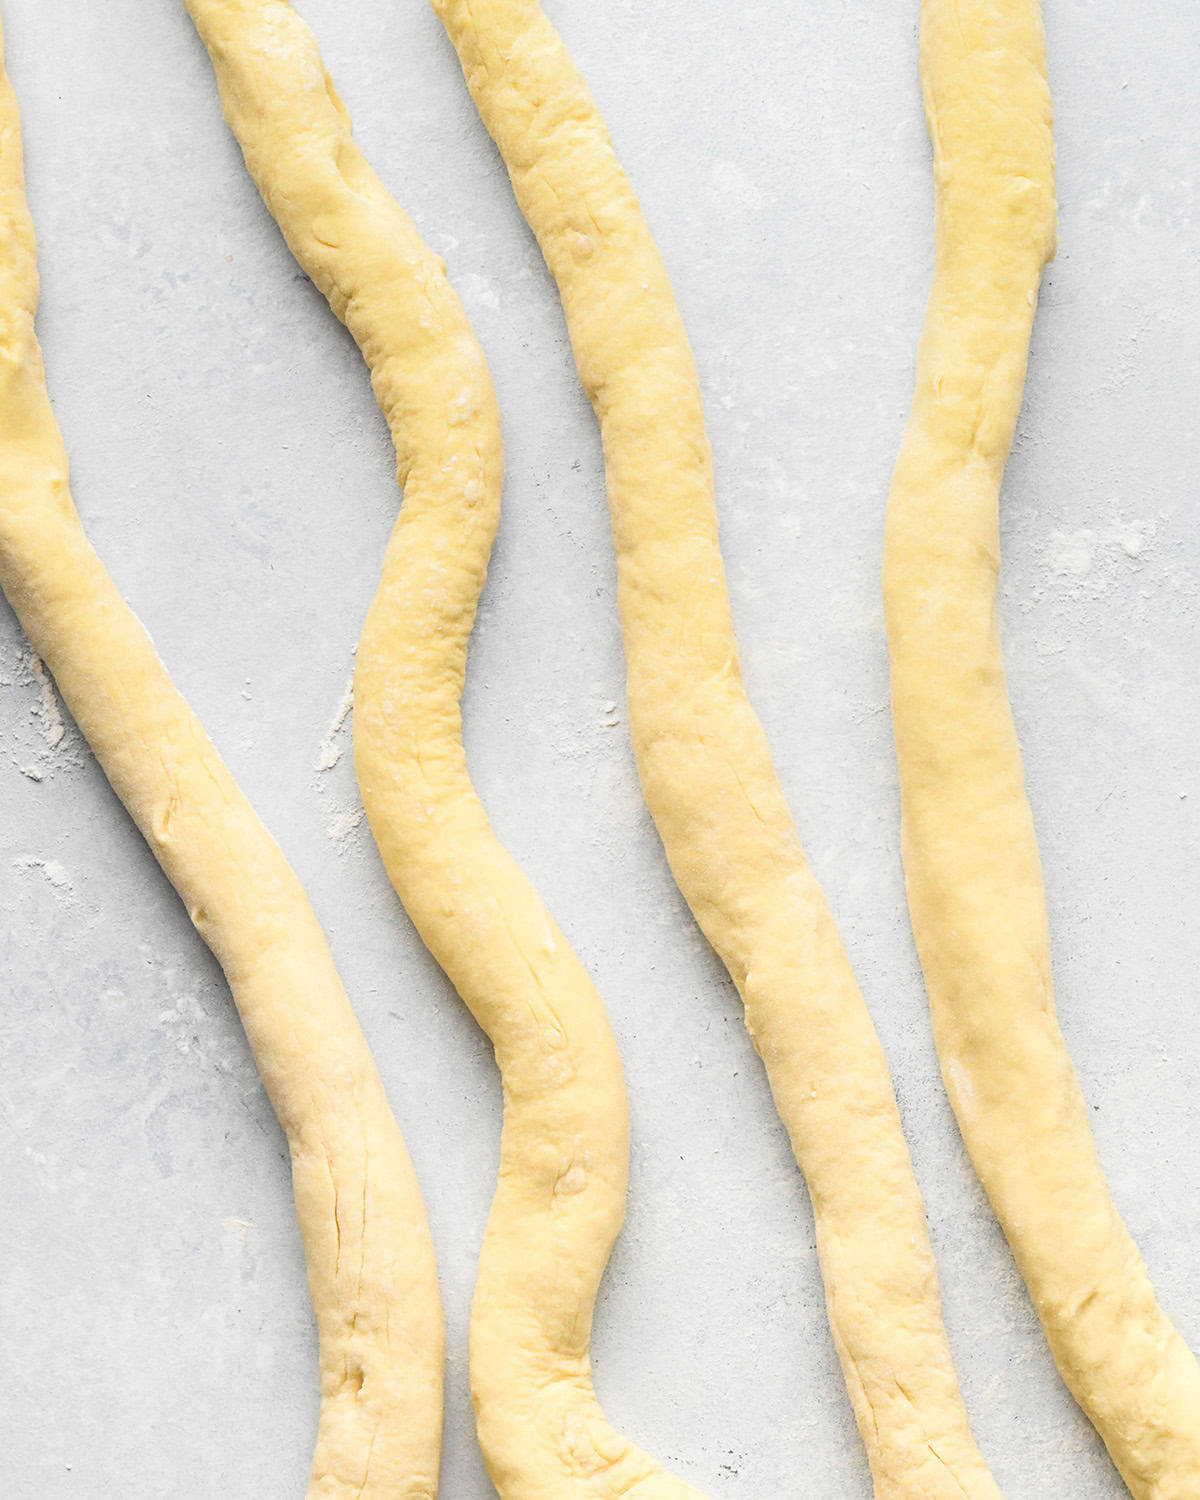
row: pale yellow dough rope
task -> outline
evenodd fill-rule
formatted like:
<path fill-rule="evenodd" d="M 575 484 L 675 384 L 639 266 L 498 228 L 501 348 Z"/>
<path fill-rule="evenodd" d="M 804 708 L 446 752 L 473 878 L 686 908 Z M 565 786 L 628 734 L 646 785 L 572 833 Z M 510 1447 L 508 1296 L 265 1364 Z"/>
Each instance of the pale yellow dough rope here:
<path fill-rule="evenodd" d="M 935 1266 L 885 1061 L 822 894 L 808 870 L 763 734 L 742 687 L 716 525 L 710 461 L 693 361 L 664 268 L 595 105 L 553 28 L 533 0 L 433 0 L 462 63 L 475 102 L 508 167 L 517 198 L 560 289 L 580 376 L 601 423 L 616 548 L 632 734 L 644 791 L 679 886 L 742 993 L 747 1018 L 812 1195 L 831 1324 L 879 1498 L 981 1500 L 999 1493 L 971 1438 L 941 1320 Z"/>
<path fill-rule="evenodd" d="M 494 1043 L 506 1095 L 499 1180 L 482 1252 L 472 1320 L 471 1378 L 481 1445 L 498 1492 L 515 1500 L 699 1500 L 698 1495 L 608 1426 L 592 1392 L 588 1350 L 594 1298 L 624 1211 L 628 1150 L 627 1107 L 619 1060 L 600 998 L 539 898 L 492 832 L 466 772 L 459 708 L 468 641 L 499 515 L 502 457 L 498 411 L 484 359 L 443 268 L 353 145 L 349 120 L 322 69 L 312 33 L 283 0 L 188 0 L 188 8 L 213 58 L 227 119 L 243 149 L 247 166 L 296 257 L 359 342 L 395 443 L 404 502 L 359 646 L 355 682 L 354 750 L 364 803 L 390 877 L 422 936 Z"/>
<path fill-rule="evenodd" d="M 35 238 L 25 199 L 19 115 L 4 66 L 0 25 L 0 584 L 106 773 L 225 972 L 264 1082 L 289 1144 L 295 1198 L 320 1340 L 321 1408 L 309 1500 L 426 1500 L 435 1493 L 441 1428 L 442 1326 L 433 1255 L 420 1192 L 374 1065 L 313 912 L 291 869 L 236 785 L 85 537 L 69 494 L 67 457 L 49 404 L 34 326 L 38 289 Z"/>
<path fill-rule="evenodd" d="M 1053 140 L 1038 0 L 925 0 L 922 12 L 922 73 L 937 188 L 936 270 L 918 359 L 914 405 L 896 469 L 888 512 L 884 586 L 903 807 L 903 845 L 913 927 L 923 963 L 945 1081 L 968 1148 L 1025 1278 L 1060 1371 L 1098 1429 L 1132 1492 L 1145 1500 L 1194 1500 L 1200 1493 L 1200 1370 L 1157 1304 L 1140 1257 L 1111 1203 L 1088 1126 L 1086 1108 L 1055 1019 L 1042 877 L 995 623 L 999 491 L 1019 412 L 1037 288 L 1054 243 Z"/>

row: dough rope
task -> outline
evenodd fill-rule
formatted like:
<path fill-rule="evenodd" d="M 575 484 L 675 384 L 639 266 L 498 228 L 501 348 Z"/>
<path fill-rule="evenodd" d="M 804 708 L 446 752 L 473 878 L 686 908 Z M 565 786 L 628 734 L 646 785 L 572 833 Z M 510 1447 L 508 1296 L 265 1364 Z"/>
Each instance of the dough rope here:
<path fill-rule="evenodd" d="M 884 579 L 895 731 L 901 778 L 904 858 L 913 928 L 924 968 L 943 1075 L 966 1145 L 1015 1255 L 1063 1378 L 1098 1429 L 1132 1493 L 1147 1500 L 1193 1500 L 1200 1491 L 1200 1370 L 1158 1305 L 1140 1257 L 1108 1197 L 1080 1089 L 1055 1019 L 1044 890 L 995 624 L 999 493 L 1019 411 L 1038 284 L 1054 245 L 1053 139 L 1038 0 L 923 0 L 922 73 L 937 188 L 936 270 L 917 362 L 915 401 L 896 468 L 888 511 Z"/>
<path fill-rule="evenodd" d="M 698 1500 L 697 1492 L 667 1473 L 606 1423 L 592 1391 L 588 1348 L 595 1295 L 623 1215 L 628 1155 L 627 1107 L 619 1059 L 599 996 L 535 892 L 495 837 L 470 782 L 462 744 L 459 706 L 469 637 L 499 515 L 502 463 L 498 410 L 484 359 L 443 268 L 356 149 L 346 113 L 324 74 L 312 34 L 283 0 L 186 0 L 216 69 L 227 121 L 242 146 L 248 168 L 298 261 L 359 343 L 396 447 L 404 501 L 359 645 L 354 690 L 354 753 L 366 811 L 390 878 L 422 937 L 494 1043 L 505 1097 L 499 1180 L 481 1254 L 471 1333 L 471 1380 L 481 1446 L 497 1490 L 513 1500 Z"/>
<path fill-rule="evenodd" d="M 617 558 L 631 729 L 644 792 L 679 887 L 742 994 L 748 1022 L 812 1196 L 831 1327 L 879 1496 L 955 1500 L 999 1494 L 971 1438 L 941 1320 L 935 1265 L 884 1058 L 827 906 L 806 864 L 762 731 L 742 688 L 716 523 L 710 460 L 694 364 L 665 270 L 593 101 L 555 31 L 533 0 L 435 0 L 484 123 L 502 152 L 519 202 L 560 290 L 579 373 L 601 425 Z"/>
<path fill-rule="evenodd" d="M 321 1411 L 309 1491 L 310 1500 L 427 1500 L 435 1493 L 441 1426 L 442 1323 L 431 1243 L 419 1190 L 374 1065 L 318 923 L 293 872 L 236 785 L 89 544 L 68 492 L 68 459 L 49 403 L 34 325 L 38 294 L 35 235 L 25 199 L 19 114 L 3 62 L 3 29 L 0 21 L 0 548 L 0 582 L 34 649 L 44 661 L 95 755 L 225 972 L 268 1094 L 288 1140 L 295 1198 L 320 1342 Z"/>

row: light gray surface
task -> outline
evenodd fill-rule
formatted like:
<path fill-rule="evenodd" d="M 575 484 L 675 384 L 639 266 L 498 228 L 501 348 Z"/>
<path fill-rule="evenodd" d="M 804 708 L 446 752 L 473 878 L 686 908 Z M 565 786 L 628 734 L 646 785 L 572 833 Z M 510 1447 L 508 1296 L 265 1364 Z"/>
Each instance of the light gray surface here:
<path fill-rule="evenodd" d="M 94 543 L 317 904 L 410 1146 L 433 1220 L 449 1328 L 445 1495 L 486 1496 L 465 1390 L 465 1329 L 473 1267 L 496 1166 L 499 1092 L 489 1049 L 399 911 L 361 826 L 349 755 L 316 772 L 397 502 L 389 444 L 354 347 L 285 252 L 221 123 L 207 62 L 177 0 L 5 0 L 10 68 L 24 111 L 29 192 L 41 240 L 44 339 L 51 390 L 73 459 L 76 498 Z M 700 364 L 715 452 L 724 540 L 747 677 L 818 874 L 827 888 L 890 1058 L 942 1269 L 947 1316 L 978 1438 L 1009 1497 L 1124 1493 L 1097 1442 L 1059 1384 L 1008 1255 L 967 1164 L 940 1086 L 903 904 L 877 574 L 884 497 L 906 407 L 931 250 L 931 185 L 916 76 L 915 4 L 554 0 L 551 11 L 597 95 L 670 268 Z M 303 0 L 367 154 L 442 255 L 488 353 L 505 415 L 506 513 L 474 644 L 465 718 L 473 771 L 496 826 L 550 904 L 605 995 L 627 1065 L 635 1130 L 630 1213 L 599 1306 L 594 1352 L 600 1394 L 616 1424 L 715 1496 L 867 1496 L 870 1489 L 827 1335 L 808 1206 L 728 982 L 681 906 L 639 798 L 621 709 L 622 670 L 597 435 L 573 373 L 558 303 L 434 16 L 418 0 Z M 1200 698 L 1197 187 L 1200 12 L 1175 0 L 1049 9 L 1060 172 L 1061 240 L 1038 320 L 1026 408 L 1005 494 L 1003 630 L 1051 901 L 1060 1007 L 1115 1195 L 1185 1336 L 1200 1346 L 1200 1157 L 1195 1144 L 1200 932 L 1195 922 Z M 0 1491 L 8 1500 L 301 1495 L 315 1417 L 314 1340 L 282 1146 L 219 972 L 71 726 L 57 745 L 21 632 L 0 604 L 0 1348 Z"/>

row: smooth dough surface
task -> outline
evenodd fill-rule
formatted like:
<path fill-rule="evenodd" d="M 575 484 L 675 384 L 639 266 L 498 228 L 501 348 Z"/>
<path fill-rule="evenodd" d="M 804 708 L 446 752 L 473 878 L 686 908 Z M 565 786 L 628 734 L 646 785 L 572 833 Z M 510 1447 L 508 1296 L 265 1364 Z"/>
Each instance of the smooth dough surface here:
<path fill-rule="evenodd" d="M 459 55 L 471 93 L 508 166 L 515 193 L 561 292 L 579 374 L 600 420 L 616 549 L 632 735 L 644 792 L 678 884 L 744 997 L 746 1017 L 812 1195 L 830 1322 L 879 1497 L 994 1497 L 999 1493 L 970 1435 L 941 1319 L 935 1266 L 885 1061 L 824 898 L 809 871 L 761 729 L 742 685 L 717 532 L 710 461 L 694 364 L 664 267 L 591 97 L 555 31 L 533 0 L 433 0 Z"/>
<path fill-rule="evenodd" d="M 913 928 L 925 973 L 942 1071 L 967 1147 L 1015 1255 L 1063 1378 L 1098 1429 L 1131 1491 L 1142 1500 L 1194 1500 L 1200 1493 L 1200 1370 L 1157 1302 L 1141 1259 L 1111 1202 L 1093 1144 L 1084 1101 L 1056 1022 L 1042 876 L 995 627 L 999 491 L 1021 401 L 1037 288 L 1054 243 L 1053 139 L 1038 0 L 924 0 L 922 19 L 922 73 L 937 188 L 936 272 L 918 358 L 914 406 L 896 468 L 888 512 L 884 580 L 895 730 L 901 777 L 905 866 Z"/>
<path fill-rule="evenodd" d="M 311 907 L 284 857 L 242 795 L 84 535 L 69 493 L 67 459 L 47 395 L 34 325 L 38 288 L 34 232 L 25 201 L 19 117 L 11 85 L 0 66 L 0 584 L 107 775 L 225 971 L 266 1089 L 289 1143 L 294 1192 L 320 1342 L 321 1413 L 309 1491 L 310 1500 L 426 1500 L 435 1493 L 441 1430 L 442 1321 L 431 1242 L 419 1190 L 375 1067 Z"/>
<path fill-rule="evenodd" d="M 471 1332 L 471 1381 L 481 1447 L 499 1493 L 514 1500 L 700 1500 L 696 1492 L 608 1426 L 593 1393 L 588 1352 L 594 1298 L 623 1215 L 628 1157 L 627 1107 L 620 1063 L 599 995 L 538 896 L 494 835 L 469 780 L 461 738 L 460 701 L 468 642 L 499 516 L 502 460 L 498 410 L 484 359 L 442 266 L 360 156 L 309 29 L 282 0 L 187 0 L 217 70 L 227 120 L 242 146 L 249 170 L 296 257 L 358 341 L 395 443 L 404 502 L 359 646 L 355 679 L 354 734 L 356 766 L 368 817 L 390 877 L 420 933 L 494 1044 L 505 1098 L 499 1181 L 481 1255 Z"/>

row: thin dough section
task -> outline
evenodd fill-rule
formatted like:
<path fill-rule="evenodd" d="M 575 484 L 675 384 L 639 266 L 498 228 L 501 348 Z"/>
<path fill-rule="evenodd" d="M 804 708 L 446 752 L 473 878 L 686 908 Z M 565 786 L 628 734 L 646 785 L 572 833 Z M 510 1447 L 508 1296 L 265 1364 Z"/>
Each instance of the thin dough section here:
<path fill-rule="evenodd" d="M 1131 1491 L 1142 1500 L 1193 1500 L 1200 1492 L 1200 1370 L 1157 1304 L 1140 1257 L 1111 1203 L 1092 1141 L 1086 1108 L 1055 1019 L 1042 877 L 995 623 L 999 493 L 1019 411 L 1037 288 L 1054 243 L 1053 145 L 1040 10 L 1036 0 L 925 0 L 922 19 L 922 73 L 937 188 L 936 270 L 917 365 L 915 401 L 895 472 L 888 513 L 884 581 L 896 740 L 901 774 L 904 858 L 914 932 L 923 963 L 944 1077 L 967 1146 L 1024 1276 L 1060 1371 L 1098 1429 Z"/>
<path fill-rule="evenodd" d="M 418 1187 L 374 1065 L 312 910 L 291 869 L 241 793 L 163 667 L 149 639 L 88 544 L 68 491 L 68 463 L 47 396 L 34 323 L 38 289 L 34 232 L 25 200 L 18 110 L 4 66 L 0 30 L 0 584 L 106 773 L 225 972 L 259 1068 L 290 1148 L 294 1192 L 320 1340 L 321 1412 L 309 1492 L 310 1500 L 429 1500 L 436 1488 L 441 1426 L 442 1323 L 431 1242 Z"/>
<path fill-rule="evenodd" d="M 831 1326 L 879 1496 L 953 1500 L 999 1494 L 969 1433 L 941 1319 L 935 1265 L 884 1058 L 822 894 L 809 872 L 760 727 L 742 687 L 716 525 L 710 459 L 693 360 L 662 263 L 593 101 L 555 31 L 532 0 L 433 0 L 462 63 L 475 102 L 508 167 L 516 195 L 560 290 L 580 377 L 600 419 L 617 556 L 631 726 L 644 792 L 680 888 L 742 994 L 750 1028 L 812 1195 Z"/>
<path fill-rule="evenodd" d="M 249 169 L 296 257 L 359 342 L 395 442 L 404 501 L 357 653 L 354 727 L 356 762 L 366 810 L 390 877 L 419 931 L 494 1044 L 506 1094 L 499 1180 L 481 1256 L 471 1329 L 471 1377 L 481 1445 L 497 1490 L 513 1500 L 700 1500 L 696 1494 L 607 1424 L 593 1394 L 588 1348 L 595 1295 L 624 1211 L 628 1147 L 627 1107 L 619 1060 L 600 998 L 534 890 L 495 838 L 467 775 L 459 710 L 468 642 L 499 514 L 502 462 L 498 412 L 483 356 L 443 270 L 353 144 L 349 121 L 325 75 L 310 30 L 281 0 L 187 0 L 217 72 L 227 120 L 242 146 Z"/>

